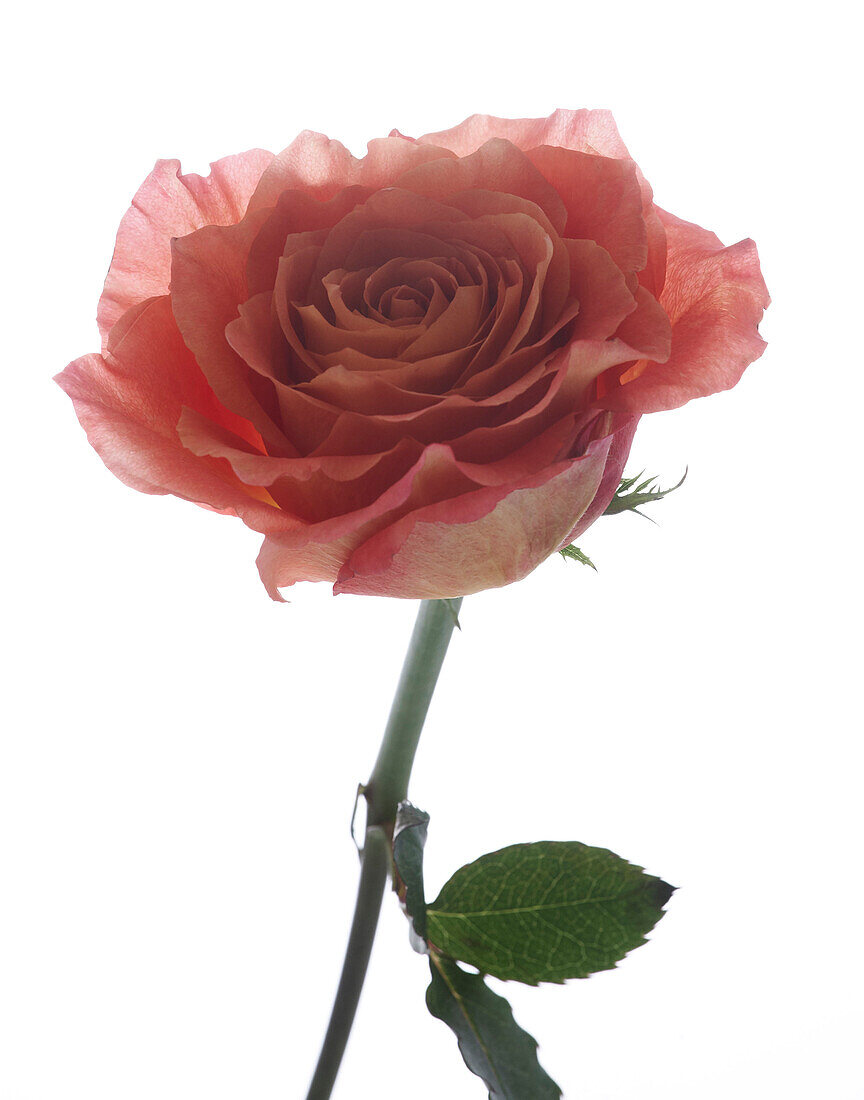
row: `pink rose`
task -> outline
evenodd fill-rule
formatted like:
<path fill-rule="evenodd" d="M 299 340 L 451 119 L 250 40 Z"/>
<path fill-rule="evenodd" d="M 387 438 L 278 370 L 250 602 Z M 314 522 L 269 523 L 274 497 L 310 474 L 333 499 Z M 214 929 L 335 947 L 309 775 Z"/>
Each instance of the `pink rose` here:
<path fill-rule="evenodd" d="M 394 131 L 357 160 L 339 143 L 306 131 L 278 156 L 258 150 L 217 161 L 208 177 L 181 175 L 178 161 L 159 161 L 122 221 L 98 313 L 104 348 L 71 363 L 59 377 L 95 449 L 117 477 L 142 492 L 171 493 L 240 519 L 265 536 L 257 565 L 269 593 L 301 580 L 331 580 L 335 591 L 413 598 L 453 597 L 519 580 L 601 515 L 619 482 L 639 417 L 733 386 L 764 347 L 756 329 L 768 299 L 752 240 L 725 248 L 713 233 L 664 213 L 624 146 L 609 112 L 580 110 L 529 121 L 473 116 L 453 129 L 411 140 Z"/>

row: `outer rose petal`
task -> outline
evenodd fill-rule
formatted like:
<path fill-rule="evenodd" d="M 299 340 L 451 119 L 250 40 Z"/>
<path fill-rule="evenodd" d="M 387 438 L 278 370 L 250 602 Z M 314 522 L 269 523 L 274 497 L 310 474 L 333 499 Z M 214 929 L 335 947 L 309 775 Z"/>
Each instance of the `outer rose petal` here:
<path fill-rule="evenodd" d="M 250 426 L 217 406 L 193 358 L 185 347 L 175 326 L 167 298 L 156 298 L 136 308 L 135 316 L 127 315 L 125 334 L 115 329 L 107 356 L 87 355 L 70 364 L 56 380 L 72 400 L 90 442 L 108 468 L 125 483 L 142 492 L 157 494 L 171 493 L 213 509 L 239 516 L 250 526 L 262 532 L 283 531 L 297 524 L 269 502 L 266 492 L 241 486 L 225 460 L 198 457 L 182 446 L 175 427 L 185 404 L 219 419 L 223 425 L 253 442 L 256 436 Z"/>
<path fill-rule="evenodd" d="M 207 178 L 195 174 L 181 175 L 178 160 L 160 160 L 138 191 L 118 230 L 114 254 L 97 311 L 97 319 L 104 346 L 108 331 L 124 312 L 139 302 L 168 293 L 171 263 L 171 238 L 184 236 L 208 224 L 232 225 L 243 217 L 250 197 L 268 164 L 274 159 L 272 153 L 257 149 L 214 162 Z"/>
<path fill-rule="evenodd" d="M 726 248 L 713 233 L 659 210 L 668 238 L 667 279 L 660 300 L 672 323 L 672 351 L 665 364 L 640 362 L 620 377 L 618 386 L 601 398 L 599 403 L 606 408 L 641 413 L 673 409 L 696 397 L 705 396 L 735 386 L 747 366 L 762 354 L 766 346 L 756 330 L 770 299 L 761 273 L 755 243 L 748 239 Z"/>
<path fill-rule="evenodd" d="M 450 447 L 444 444 L 436 444 L 422 450 L 408 470 L 370 503 L 319 522 L 302 523 L 298 528 L 265 540 L 258 558 L 258 566 L 262 580 L 273 600 L 282 601 L 278 588 L 304 580 L 334 580 L 349 554 L 374 533 L 381 530 L 395 515 L 408 513 L 429 499 L 451 499 L 470 490 L 474 484 L 461 473 Z M 412 441 L 403 438 L 399 446 L 404 454 L 412 449 Z"/>
<path fill-rule="evenodd" d="M 608 436 L 590 444 L 585 456 L 555 465 L 515 485 L 483 489 L 412 512 L 368 540 L 353 553 L 340 572 L 333 592 L 421 599 L 449 598 L 509 584 L 526 576 L 561 545 L 575 518 L 586 512 L 600 487 L 611 441 Z"/>
<path fill-rule="evenodd" d="M 601 483 L 591 504 L 562 542 L 560 548 L 567 545 L 577 538 L 602 515 L 615 494 L 620 482 L 639 420 L 638 416 L 617 415 L 609 432 L 611 442 Z"/>
<path fill-rule="evenodd" d="M 505 138 L 523 151 L 543 145 L 552 145 L 614 158 L 629 158 L 629 153 L 621 138 L 611 112 L 607 110 L 594 110 L 584 109 L 573 111 L 559 109 L 547 118 L 525 119 L 507 119 L 481 114 L 472 115 L 456 126 L 447 130 L 423 135 L 418 142 L 450 149 L 459 156 L 467 155 L 492 138 Z"/>
<path fill-rule="evenodd" d="M 320 201 L 329 200 L 344 188 L 355 184 L 374 189 L 390 186 L 401 173 L 426 162 L 451 155 L 445 148 L 423 147 L 401 135 L 369 141 L 366 158 L 355 158 L 343 144 L 313 131 L 302 131 L 290 145 L 277 156 L 262 177 L 249 205 L 251 210 L 274 207 L 283 191 L 297 189 L 311 194 Z"/>

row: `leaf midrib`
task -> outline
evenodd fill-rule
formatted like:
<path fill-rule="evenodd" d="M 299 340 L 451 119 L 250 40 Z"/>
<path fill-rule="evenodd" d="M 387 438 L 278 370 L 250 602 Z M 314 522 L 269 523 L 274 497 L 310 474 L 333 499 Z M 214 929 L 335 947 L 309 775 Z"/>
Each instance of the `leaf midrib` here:
<path fill-rule="evenodd" d="M 427 908 L 427 916 L 439 916 L 466 919 L 474 917 L 486 917 L 516 915 L 577 907 L 583 905 L 599 904 L 622 900 L 641 892 L 635 890 L 610 896 L 587 898 L 570 901 L 536 905 L 484 910 L 454 911 L 435 909 L 431 907 Z"/>
<path fill-rule="evenodd" d="M 449 991 L 463 1017 L 478 1043 L 497 1082 L 497 1090 L 501 1096 L 505 1096 L 504 1085 L 495 1058 L 489 1049 L 471 1014 L 465 1001 L 461 994 L 452 983 L 450 977 L 438 959 L 434 957 L 433 962 Z M 485 1082 L 488 1088 L 490 1082 Z M 490 1087 L 490 1098 L 492 1092 Z"/>

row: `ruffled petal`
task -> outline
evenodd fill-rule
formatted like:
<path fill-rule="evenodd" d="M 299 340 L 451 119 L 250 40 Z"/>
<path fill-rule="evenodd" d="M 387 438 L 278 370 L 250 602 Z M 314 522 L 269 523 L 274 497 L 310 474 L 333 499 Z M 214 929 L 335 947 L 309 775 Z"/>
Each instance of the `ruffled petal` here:
<path fill-rule="evenodd" d="M 104 345 L 110 329 L 126 310 L 149 298 L 168 294 L 171 265 L 171 238 L 184 236 L 206 225 L 232 225 L 243 217 L 249 200 L 263 173 L 273 159 L 273 154 L 262 150 L 253 150 L 213 162 L 209 176 L 181 173 L 179 160 L 160 160 L 137 192 L 119 227 L 114 253 L 98 308 L 97 318 Z"/>
<path fill-rule="evenodd" d="M 263 176 L 250 204 L 252 210 L 274 207 L 283 192 L 290 189 L 303 190 L 319 200 L 329 200 L 344 188 L 357 185 L 375 190 L 392 185 L 399 175 L 418 165 L 443 157 L 453 156 L 447 149 L 424 146 L 402 136 L 394 136 L 369 142 L 367 156 L 356 159 L 343 144 L 316 132 L 307 130 L 302 132 L 287 148 L 277 155 Z"/>
<path fill-rule="evenodd" d="M 108 468 L 123 482 L 142 492 L 154 494 L 170 493 L 213 509 L 239 516 L 258 531 L 283 531 L 291 526 L 290 518 L 280 511 L 264 489 L 242 486 L 225 460 L 195 456 L 181 444 L 176 428 L 183 406 L 195 407 L 253 449 L 260 439 L 249 424 L 229 414 L 216 403 L 195 361 L 181 340 L 166 297 L 144 302 L 123 318 L 124 332 L 115 327 L 106 355 L 87 355 L 71 363 L 56 380 L 72 400 L 90 442 Z"/>
<path fill-rule="evenodd" d="M 758 325 L 770 301 L 761 272 L 755 243 L 748 239 L 726 248 L 713 233 L 660 211 L 668 241 L 668 261 L 666 281 L 660 300 L 672 324 L 671 354 L 665 363 L 638 362 L 620 377 L 618 385 L 599 400 L 603 407 L 639 414 L 676 408 L 690 400 L 730 388 L 737 383 L 746 367 L 763 353 L 766 345 L 758 333 Z"/>
<path fill-rule="evenodd" d="M 482 114 L 472 115 L 456 126 L 449 129 L 424 135 L 416 140 L 420 143 L 450 149 L 460 157 L 468 155 L 493 138 L 504 138 L 523 150 L 550 145 L 616 158 L 629 158 L 629 154 L 621 138 L 610 111 L 583 109 L 575 111 L 558 109 L 546 118 L 522 119 L 508 119 Z"/>

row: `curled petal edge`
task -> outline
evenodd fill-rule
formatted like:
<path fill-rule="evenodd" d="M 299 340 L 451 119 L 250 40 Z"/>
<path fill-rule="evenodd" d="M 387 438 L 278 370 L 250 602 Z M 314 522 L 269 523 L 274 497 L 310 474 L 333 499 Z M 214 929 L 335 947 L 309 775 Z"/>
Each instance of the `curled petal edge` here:
<path fill-rule="evenodd" d="M 585 456 L 560 463 L 515 485 L 484 489 L 417 510 L 371 537 L 354 551 L 339 572 L 333 593 L 349 593 L 419 599 L 450 598 L 512 583 L 526 576 L 557 548 L 577 517 L 588 509 L 600 485 L 611 441 L 607 436 L 590 444 Z"/>

